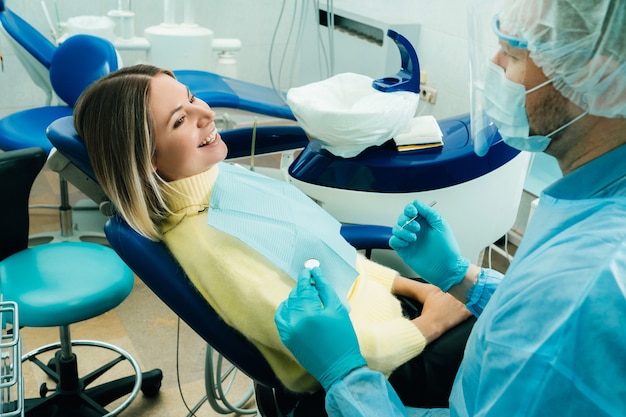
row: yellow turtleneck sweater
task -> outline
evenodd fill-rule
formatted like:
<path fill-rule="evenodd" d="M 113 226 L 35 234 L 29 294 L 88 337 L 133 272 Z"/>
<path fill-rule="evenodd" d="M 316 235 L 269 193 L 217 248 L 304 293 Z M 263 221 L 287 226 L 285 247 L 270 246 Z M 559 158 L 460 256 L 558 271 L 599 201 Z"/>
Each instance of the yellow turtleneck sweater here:
<path fill-rule="evenodd" d="M 163 226 L 164 242 L 200 292 L 223 319 L 249 339 L 260 351 L 286 387 L 297 392 L 317 390 L 320 386 L 297 362 L 281 342 L 274 321 L 275 311 L 296 284 L 293 279 L 244 242 L 208 225 L 208 206 L 213 186 L 219 172 L 219 164 L 202 174 L 169 183 L 175 192 L 169 193 L 168 202 L 175 215 L 170 216 Z M 398 272 L 358 256 L 357 269 L 360 274 L 347 297 L 351 308 L 350 314 L 359 342 L 361 351 L 371 368 L 388 375 L 397 367 L 421 353 L 425 346 L 425 339 L 414 324 L 403 317 L 399 302 L 391 293 L 391 285 Z"/>

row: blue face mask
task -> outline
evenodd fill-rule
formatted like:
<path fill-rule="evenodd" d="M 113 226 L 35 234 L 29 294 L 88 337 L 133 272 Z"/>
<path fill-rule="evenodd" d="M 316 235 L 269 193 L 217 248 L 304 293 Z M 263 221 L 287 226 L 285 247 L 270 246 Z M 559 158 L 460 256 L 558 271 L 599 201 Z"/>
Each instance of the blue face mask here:
<path fill-rule="evenodd" d="M 522 151 L 541 152 L 547 148 L 553 135 L 564 129 L 585 116 L 588 112 L 584 112 L 566 124 L 546 135 L 537 135 L 529 136 L 530 130 L 525 105 L 525 96 L 553 82 L 549 80 L 529 90 L 525 90 L 524 86 L 507 79 L 504 70 L 495 63 L 490 62 L 487 68 L 483 90 L 485 112 L 494 122 L 505 143 L 512 147 Z"/>

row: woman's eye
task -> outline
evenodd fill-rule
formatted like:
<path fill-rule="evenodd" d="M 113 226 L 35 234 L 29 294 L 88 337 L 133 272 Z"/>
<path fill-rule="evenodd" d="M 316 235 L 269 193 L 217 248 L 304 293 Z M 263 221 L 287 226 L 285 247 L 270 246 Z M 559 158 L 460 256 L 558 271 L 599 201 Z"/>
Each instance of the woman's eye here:
<path fill-rule="evenodd" d="M 196 98 L 196 96 L 194 95 L 192 95 L 189 100 L 190 104 L 191 103 L 195 102 Z"/>
<path fill-rule="evenodd" d="M 180 118 L 175 121 L 174 125 L 174 129 L 180 126 L 183 122 L 185 117 L 184 116 Z"/>

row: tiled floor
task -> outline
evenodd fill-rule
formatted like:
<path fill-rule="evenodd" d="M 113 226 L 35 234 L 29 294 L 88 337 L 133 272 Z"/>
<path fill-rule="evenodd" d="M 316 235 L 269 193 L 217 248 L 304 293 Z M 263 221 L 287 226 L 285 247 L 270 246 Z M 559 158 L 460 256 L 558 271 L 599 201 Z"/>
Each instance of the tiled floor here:
<path fill-rule="evenodd" d="M 129 417 L 168 417 L 189 415 L 180 393 L 190 409 L 205 395 L 204 372 L 206 345 L 188 326 L 178 320 L 176 315 L 157 298 L 140 280 L 136 279 L 135 286 L 129 297 L 116 308 L 101 316 L 70 326 L 73 340 L 93 339 L 119 346 L 134 356 L 144 371 L 160 368 L 164 375 L 162 387 L 158 396 L 154 398 L 145 398 L 141 393 L 121 415 Z M 31 204 L 57 204 L 58 176 L 44 167 L 43 173 L 39 175 L 31 192 Z M 59 340 L 59 331 L 55 328 L 24 328 L 21 333 L 23 344 L 23 353 Z M 58 212 L 51 209 L 31 208 L 31 235 L 59 230 Z M 80 367 L 88 367 L 110 358 L 110 352 L 104 349 L 79 347 L 75 347 Z M 40 385 L 47 379 L 40 371 L 34 371 L 32 364 L 25 364 L 23 372 L 28 397 L 38 396 Z M 250 380 L 239 372 L 230 399 L 239 398 L 240 394 L 249 388 Z M 199 417 L 218 416 L 205 402 L 194 414 Z M 131 374 L 131 366 L 119 364 L 118 377 Z M 72 204 L 83 199 L 82 195 L 70 186 Z M 79 219 L 91 217 L 83 213 L 77 213 Z M 177 344 L 177 329 L 180 324 L 180 342 Z M 252 399 L 247 406 L 255 408 Z M 177 370 L 180 380 L 180 392 Z"/>
<path fill-rule="evenodd" d="M 128 417 L 168 417 L 189 415 L 187 407 L 192 407 L 205 395 L 204 378 L 204 369 L 206 346 L 200 338 L 183 323 L 179 323 L 176 316 L 137 278 L 134 289 L 128 298 L 113 310 L 99 317 L 71 326 L 72 339 L 93 339 L 120 346 L 134 356 L 143 370 L 158 368 L 162 369 L 164 376 L 162 388 L 157 398 L 146 398 L 141 395 L 121 414 Z M 31 204 L 57 204 L 58 176 L 45 168 L 36 180 L 31 195 Z M 22 330 L 23 349 L 24 353 L 43 345 L 57 342 L 59 337 L 58 330 L 54 328 L 26 328 Z M 37 208 L 31 210 L 31 235 L 59 230 L 58 212 L 54 210 Z M 40 373 L 35 373 L 29 364 L 23 368 L 28 397 L 38 395 L 40 384 L 46 380 Z M 81 365 L 91 365 L 102 357 L 102 353 L 92 348 L 88 351 L 81 346 L 75 349 Z M 235 398 L 250 387 L 249 379 L 239 373 L 233 392 Z M 493 267 L 503 271 L 509 264 L 497 251 L 492 253 Z M 195 412 L 196 416 L 219 416 L 206 402 Z M 95 217 L 84 212 L 74 212 L 79 227 Z M 71 201 L 74 205 L 85 198 L 70 185 Z M 120 377 L 130 372 L 130 367 L 120 370 Z M 180 325 L 180 342 L 177 342 L 177 331 Z M 488 254 L 482 263 L 486 264 L 490 261 Z M 97 225 L 102 219 L 95 215 Z M 250 400 L 249 406 L 254 408 L 254 401 Z M 92 224 L 90 230 L 98 228 Z"/>

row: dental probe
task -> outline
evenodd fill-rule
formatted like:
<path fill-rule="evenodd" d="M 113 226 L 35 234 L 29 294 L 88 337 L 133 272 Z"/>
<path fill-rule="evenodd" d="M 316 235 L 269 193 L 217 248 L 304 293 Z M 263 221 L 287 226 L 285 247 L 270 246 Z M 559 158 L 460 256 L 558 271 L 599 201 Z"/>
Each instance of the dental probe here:
<path fill-rule="evenodd" d="M 401 229 L 403 229 L 409 224 L 413 221 L 417 219 L 420 215 L 419 213 L 413 217 L 407 220 L 401 227 Z M 437 201 L 432 201 L 429 205 L 429 207 L 434 207 L 432 206 L 436 205 Z"/>

